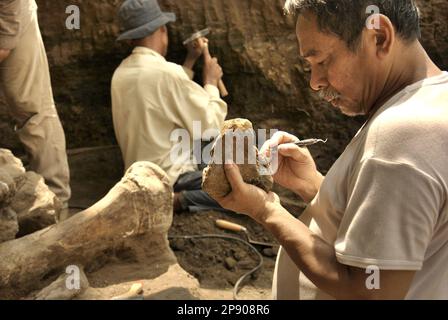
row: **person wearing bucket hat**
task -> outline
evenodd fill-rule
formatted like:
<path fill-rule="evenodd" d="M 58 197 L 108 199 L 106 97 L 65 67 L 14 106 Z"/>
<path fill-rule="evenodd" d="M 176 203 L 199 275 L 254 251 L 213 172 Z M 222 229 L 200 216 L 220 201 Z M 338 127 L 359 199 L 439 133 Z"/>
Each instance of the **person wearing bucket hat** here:
<path fill-rule="evenodd" d="M 129 0 L 124 2 L 120 8 L 118 17 L 122 32 L 117 39 L 116 41 L 141 39 L 153 33 L 162 26 L 166 25 L 167 23 L 176 21 L 176 14 L 169 12 L 162 12 L 156 0 Z"/>
<path fill-rule="evenodd" d="M 194 75 L 192 68 L 203 53 L 202 49 L 208 40 L 204 38 L 199 39 L 188 46 L 188 53 L 183 66 L 166 61 L 169 39 L 166 25 L 176 20 L 175 13 L 163 12 L 156 0 L 125 0 L 117 12 L 121 32 L 116 40 L 128 42 L 134 48 L 130 56 L 124 59 L 113 75 L 111 90 L 113 123 L 117 140 L 127 169 L 136 161 L 150 161 L 158 165 L 166 172 L 175 191 L 175 211 L 225 210 L 214 200 L 201 190 L 202 173 L 196 165 L 191 152 L 185 157 L 173 158 L 175 143 L 170 138 L 175 130 L 180 129 L 190 137 L 194 137 L 193 128 L 200 124 L 201 134 L 210 129 L 220 130 L 227 114 L 227 104 L 221 99 L 217 85 L 223 74 L 217 59 L 204 55 L 203 87 L 192 80 Z"/>

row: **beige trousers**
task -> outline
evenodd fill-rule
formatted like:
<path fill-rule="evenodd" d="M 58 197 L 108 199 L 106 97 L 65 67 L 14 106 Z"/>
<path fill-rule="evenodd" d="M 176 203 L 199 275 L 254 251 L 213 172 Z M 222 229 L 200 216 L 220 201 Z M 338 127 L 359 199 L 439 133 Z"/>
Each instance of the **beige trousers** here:
<path fill-rule="evenodd" d="M 48 186 L 65 205 L 68 201 L 71 194 L 69 183 L 69 170 L 66 151 L 65 135 L 54 103 L 47 57 L 39 27 L 36 12 L 34 12 L 30 23 L 22 23 L 25 27 L 21 33 L 19 42 L 16 48 L 12 50 L 8 58 L 0 64 L 0 86 L 4 93 L 9 110 L 16 123 L 16 131 L 28 154 L 30 162 L 30 170 L 34 171 L 43 176 Z"/>

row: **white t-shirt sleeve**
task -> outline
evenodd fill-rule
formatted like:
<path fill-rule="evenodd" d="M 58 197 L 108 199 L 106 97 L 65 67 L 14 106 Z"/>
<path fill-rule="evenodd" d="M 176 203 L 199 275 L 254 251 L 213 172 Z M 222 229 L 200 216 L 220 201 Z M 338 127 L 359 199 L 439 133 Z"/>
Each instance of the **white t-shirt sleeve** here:
<path fill-rule="evenodd" d="M 339 262 L 343 264 L 361 268 L 366 268 L 373 265 L 385 270 L 421 270 L 426 251 L 433 234 L 443 200 L 443 192 L 439 183 L 429 175 L 408 164 L 384 161 L 379 159 L 371 158 L 366 160 L 360 165 L 358 174 L 350 181 L 348 203 L 337 236 L 335 244 L 336 255 Z"/>

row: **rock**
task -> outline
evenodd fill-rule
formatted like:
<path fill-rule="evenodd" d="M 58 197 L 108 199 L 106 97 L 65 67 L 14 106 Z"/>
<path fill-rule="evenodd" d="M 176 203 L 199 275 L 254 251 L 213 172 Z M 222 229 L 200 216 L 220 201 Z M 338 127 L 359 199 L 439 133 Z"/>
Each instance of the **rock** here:
<path fill-rule="evenodd" d="M 0 169 L 1 169 L 5 172 L 13 179 L 15 179 L 25 174 L 25 168 L 24 168 L 21 160 L 15 157 L 11 151 L 6 149 L 0 149 Z"/>
<path fill-rule="evenodd" d="M 225 263 L 225 267 L 229 270 L 233 270 L 236 266 L 238 262 L 234 259 L 231 257 L 227 257 L 227 259 L 226 257 L 224 261 Z"/>
<path fill-rule="evenodd" d="M 14 239 L 18 231 L 18 221 L 16 213 L 9 207 L 16 192 L 16 186 L 14 178 L 24 173 L 24 170 L 20 161 L 21 160 L 16 159 L 9 150 L 0 149 L 0 243 Z"/>
<path fill-rule="evenodd" d="M 20 229 L 19 236 L 26 235 L 42 229 L 57 222 L 58 215 L 62 207 L 62 203 L 58 199 L 55 194 L 51 191 L 45 183 L 43 177 L 33 172 L 27 172 L 17 181 L 17 191 L 12 201 L 11 208 L 17 213 Z"/>
<path fill-rule="evenodd" d="M 16 235 L 17 234 L 19 229 L 18 224 L 17 216 L 15 212 L 9 208 L 4 208 L 0 209 L 0 243 L 11 240 L 15 239 Z"/>
<path fill-rule="evenodd" d="M 277 250 L 276 250 L 273 248 L 266 248 L 262 250 L 263 255 L 267 257 L 275 257 L 277 254 Z"/>
<path fill-rule="evenodd" d="M 11 201 L 15 194 L 16 190 L 15 182 L 8 172 L 0 166 L 0 208 L 7 207 L 11 202 Z"/>
<path fill-rule="evenodd" d="M 9 208 L 8 213 L 3 213 L 0 219 L 0 232 L 6 232 L 6 225 L 10 226 L 14 225 L 13 220 L 19 223 L 19 232 L 15 231 L 15 228 L 11 229 L 7 236 L 0 234 L 0 238 L 4 241 L 13 239 L 17 236 L 21 236 L 35 232 L 55 223 L 58 214 L 62 205 L 53 192 L 49 190 L 41 176 L 33 172 L 26 172 L 20 159 L 16 158 L 9 150 L 4 149 L 0 149 L 0 209 L 5 208 Z M 14 237 L 10 237 L 14 232 Z"/>
<path fill-rule="evenodd" d="M 232 250 L 232 255 L 235 260 L 238 261 L 242 260 L 243 258 L 247 256 L 247 253 L 241 250 Z"/>
<path fill-rule="evenodd" d="M 256 262 L 250 258 L 248 257 L 246 257 L 238 263 L 240 268 L 243 269 L 250 269 L 255 267 L 256 266 Z"/>
<path fill-rule="evenodd" d="M 272 176 L 263 174 L 263 169 L 268 169 L 268 165 L 260 161 L 258 154 L 258 150 L 255 145 L 255 136 L 251 121 L 243 119 L 233 119 L 225 122 L 220 135 L 217 139 L 212 150 L 212 161 L 203 172 L 203 178 L 202 189 L 214 198 L 224 197 L 231 192 L 231 187 L 226 177 L 223 165 L 226 161 L 228 150 L 233 150 L 232 156 L 233 162 L 237 164 L 244 181 L 259 187 L 268 192 L 272 190 L 273 184 L 273 180 Z M 229 146 L 230 142 L 233 146 Z M 227 148 L 232 147 L 232 149 Z"/>
<path fill-rule="evenodd" d="M 171 244 L 171 248 L 175 251 L 184 251 L 185 249 L 185 240 L 183 239 L 176 239 L 172 240 L 170 244 Z"/>

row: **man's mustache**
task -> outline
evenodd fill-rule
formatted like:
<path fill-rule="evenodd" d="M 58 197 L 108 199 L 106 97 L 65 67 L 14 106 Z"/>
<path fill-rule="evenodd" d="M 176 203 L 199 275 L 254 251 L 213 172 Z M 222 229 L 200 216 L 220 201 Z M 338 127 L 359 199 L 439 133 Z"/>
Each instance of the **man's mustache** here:
<path fill-rule="evenodd" d="M 337 91 L 330 88 L 324 88 L 326 89 L 321 89 L 318 93 L 319 97 L 327 101 L 331 101 L 335 99 L 340 98 L 341 94 L 337 92 Z"/>

